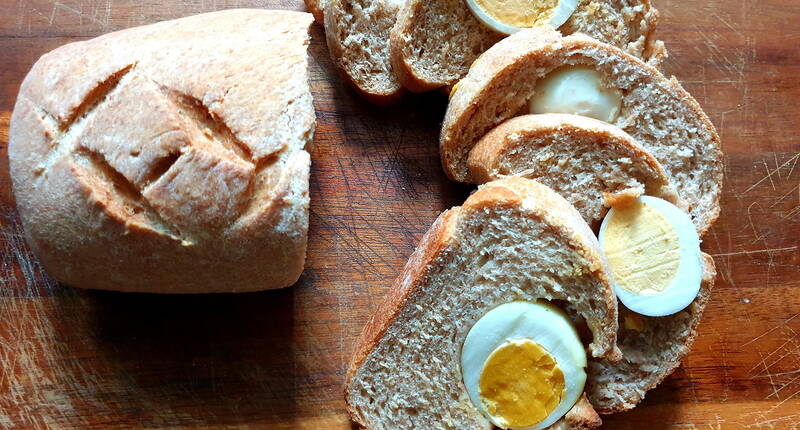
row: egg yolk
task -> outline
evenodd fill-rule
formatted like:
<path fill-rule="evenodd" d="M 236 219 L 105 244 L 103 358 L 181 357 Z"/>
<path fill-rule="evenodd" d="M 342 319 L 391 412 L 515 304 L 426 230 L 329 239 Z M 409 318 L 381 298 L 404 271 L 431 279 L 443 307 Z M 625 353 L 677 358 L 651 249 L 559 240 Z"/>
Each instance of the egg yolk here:
<path fill-rule="evenodd" d="M 677 232 L 667 218 L 656 210 L 638 200 L 629 206 L 615 208 L 606 228 L 603 246 L 614 279 L 619 286 L 633 293 L 642 294 L 655 294 L 664 291 L 669 285 L 678 272 L 680 261 L 680 244 Z"/>
<path fill-rule="evenodd" d="M 558 5 L 558 0 L 476 0 L 477 5 L 495 20 L 507 25 L 519 28 L 525 28 L 537 26 L 547 25 L 552 18 Z"/>
<path fill-rule="evenodd" d="M 564 375 L 549 352 L 530 339 L 517 339 L 502 343 L 488 358 L 481 373 L 479 385 L 482 402 L 491 416 L 495 418 L 504 427 L 523 427 L 537 424 L 549 416 L 561 402 L 565 386 Z"/>

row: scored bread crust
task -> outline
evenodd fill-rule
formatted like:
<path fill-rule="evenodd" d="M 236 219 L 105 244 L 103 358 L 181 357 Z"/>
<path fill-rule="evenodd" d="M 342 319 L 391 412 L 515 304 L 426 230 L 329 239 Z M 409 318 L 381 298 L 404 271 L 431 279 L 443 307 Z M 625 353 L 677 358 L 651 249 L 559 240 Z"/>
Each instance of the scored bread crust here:
<path fill-rule="evenodd" d="M 28 242 L 49 273 L 63 283 L 84 288 L 165 293 L 236 292 L 285 287 L 296 282 L 304 266 L 308 220 L 310 157 L 306 149 L 313 137 L 315 117 L 308 81 L 307 51 L 311 14 L 290 11 L 228 10 L 133 28 L 61 47 L 41 57 L 24 80 L 11 121 L 9 155 L 14 192 Z"/>
<path fill-rule="evenodd" d="M 428 91 L 443 87 L 451 87 L 466 74 L 470 66 L 483 52 L 506 36 L 486 26 L 477 19 L 463 0 L 407 0 L 401 9 L 391 35 L 391 62 L 402 85 L 413 92 Z M 617 46 L 657 67 L 666 56 L 666 50 L 662 42 L 653 38 L 659 14 L 648 0 L 581 0 L 569 20 L 558 29 L 564 34 L 583 33 Z"/>
<path fill-rule="evenodd" d="M 554 189 L 576 207 L 590 226 L 596 229 L 607 211 L 604 205 L 604 195 L 620 193 L 632 189 L 666 200 L 679 206 L 683 205 L 659 162 L 629 135 L 617 127 L 588 117 L 564 114 L 539 114 L 515 117 L 500 124 L 485 135 L 470 152 L 467 162 L 471 178 L 475 183 L 482 183 L 508 176 L 520 176 L 535 180 Z"/>
<path fill-rule="evenodd" d="M 719 215 L 719 201 L 722 183 L 722 157 L 719 138 L 714 127 L 699 105 L 674 78 L 668 79 L 654 68 L 617 48 L 579 34 L 563 37 L 556 31 L 521 30 L 500 42 L 481 56 L 453 92 L 444 120 L 440 137 L 440 153 L 446 174 L 455 181 L 472 182 L 467 162 L 471 150 L 484 135 L 500 123 L 519 114 L 523 110 L 534 91 L 537 79 L 564 65 L 588 65 L 595 68 L 604 80 L 604 85 L 621 89 L 623 94 L 622 110 L 614 124 L 629 134 L 659 161 L 684 201 L 701 235 L 706 232 Z"/>
<path fill-rule="evenodd" d="M 431 281 L 447 263 L 448 259 L 458 257 L 460 241 L 464 240 L 460 232 L 469 218 L 479 214 L 510 209 L 536 217 L 559 234 L 567 235 L 582 257 L 590 261 L 591 275 L 584 273 L 606 286 L 592 294 L 601 308 L 610 310 L 607 315 L 615 314 L 616 299 L 608 282 L 605 265 L 593 234 L 578 212 L 561 197 L 547 187 L 527 179 L 512 177 L 482 185 L 463 205 L 444 212 L 434 223 L 410 258 L 385 299 L 379 306 L 366 325 L 355 346 L 345 380 L 345 395 L 350 413 L 354 421 L 367 428 L 374 428 L 364 421 L 357 397 L 362 395 L 354 382 L 362 376 L 368 360 L 382 360 L 375 355 L 380 348 L 381 342 L 392 330 L 402 328 L 408 312 L 415 312 Z M 597 321 L 588 324 L 594 336 L 590 349 L 594 355 L 613 361 L 620 359 L 619 351 L 606 345 L 606 341 L 616 327 L 616 322 L 604 317 L 602 324 Z M 582 404 L 573 416 L 573 421 L 578 429 L 578 424 L 587 426 L 597 420 L 591 409 Z M 476 410 L 468 405 L 460 405 L 460 409 L 480 422 L 484 421 Z M 450 359 L 445 358 L 444 365 L 455 365 Z M 394 388 L 384 387 L 385 392 L 390 392 Z"/>
<path fill-rule="evenodd" d="M 328 0 L 324 7 L 323 17 L 327 44 L 331 57 L 340 73 L 353 88 L 364 98 L 373 104 L 388 105 L 398 102 L 405 91 L 393 71 L 389 59 L 389 34 L 400 6 L 399 0 Z"/>
<path fill-rule="evenodd" d="M 620 311 L 620 331 L 618 335 L 618 344 L 623 352 L 624 359 L 614 363 L 590 359 L 586 390 L 587 395 L 595 409 L 602 414 L 616 413 L 631 409 L 644 399 L 646 392 L 656 387 L 676 369 L 689 352 L 697 334 L 697 329 L 713 288 L 716 275 L 716 271 L 713 259 L 708 254 L 703 254 L 703 275 L 701 289 L 696 299 L 685 310 L 669 316 L 654 318 L 639 316 L 644 322 L 642 331 L 625 327 L 625 313 Z"/>

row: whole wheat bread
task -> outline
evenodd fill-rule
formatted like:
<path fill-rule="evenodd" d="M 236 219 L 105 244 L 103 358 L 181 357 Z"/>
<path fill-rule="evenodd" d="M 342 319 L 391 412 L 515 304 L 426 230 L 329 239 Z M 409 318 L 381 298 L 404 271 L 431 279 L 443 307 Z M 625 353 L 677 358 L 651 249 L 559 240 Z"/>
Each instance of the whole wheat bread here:
<path fill-rule="evenodd" d="M 638 315 L 629 316 L 628 311 L 620 311 L 620 330 L 618 334 L 618 343 L 624 358 L 620 361 L 613 363 L 607 361 L 590 359 L 586 391 L 592 405 L 599 412 L 605 414 L 619 412 L 633 408 L 644 398 L 646 392 L 655 387 L 674 371 L 689 352 L 696 335 L 696 331 L 714 284 L 716 273 L 713 258 L 703 253 L 704 270 L 700 293 L 691 305 L 681 312 L 666 317 L 649 317 Z M 631 317 L 641 321 L 631 324 L 626 324 L 625 319 Z"/>
<path fill-rule="evenodd" d="M 163 293 L 233 292 L 285 287 L 294 283 L 301 273 L 305 258 L 309 200 L 308 189 L 310 158 L 306 148 L 312 140 L 315 118 L 308 82 L 307 46 L 312 15 L 298 12 L 254 10 L 229 10 L 129 29 L 61 47 L 41 57 L 24 80 L 11 121 L 9 155 L 14 192 L 29 243 L 52 277 L 76 287 Z"/>
<path fill-rule="evenodd" d="M 396 102 L 402 96 L 403 88 L 393 72 L 389 59 L 389 34 L 403 0 L 328 0 L 324 6 L 324 25 L 329 52 L 338 69 L 348 82 L 362 97 L 375 104 L 384 105 Z"/>
<path fill-rule="evenodd" d="M 351 415 L 356 422 L 370 429 L 409 429 L 432 428 L 465 429 L 489 428 L 489 422 L 473 407 L 465 390 L 458 363 L 462 344 L 469 329 L 483 314 L 500 304 L 516 300 L 563 300 L 570 304 L 586 321 L 593 338 L 589 348 L 594 356 L 614 360 L 619 358 L 613 339 L 617 329 L 616 304 L 596 238 L 576 210 L 565 200 L 549 188 L 528 179 L 513 177 L 484 184 L 461 206 L 444 212 L 425 235 L 385 299 L 366 326 L 356 345 L 345 383 L 346 398 Z M 592 409 L 583 403 L 576 406 L 568 428 L 582 428 L 598 421 Z"/>
<path fill-rule="evenodd" d="M 324 9 L 327 4 L 329 0 L 304 0 L 307 10 L 313 15 L 316 22 L 320 24 L 324 24 Z"/>
<path fill-rule="evenodd" d="M 471 177 L 478 184 L 508 176 L 520 176 L 535 180 L 553 189 L 574 206 L 595 231 L 606 214 L 605 196 L 634 190 L 639 194 L 652 195 L 681 206 L 676 192 L 658 161 L 621 129 L 604 122 L 581 116 L 562 114 L 540 114 L 515 117 L 502 123 L 485 135 L 469 153 L 468 164 Z"/>
<path fill-rule="evenodd" d="M 463 0 L 407 0 L 403 6 L 391 34 L 391 62 L 402 85 L 412 91 L 420 92 L 453 85 L 466 75 L 470 66 L 481 54 L 506 36 L 487 27 L 476 18 Z M 663 43 L 653 38 L 658 15 L 649 0 L 581 0 L 572 16 L 559 30 L 564 34 L 583 33 L 619 47 L 650 62 L 657 67 L 666 55 Z"/>
<path fill-rule="evenodd" d="M 529 29 L 521 31 L 501 41 L 481 56 L 467 75 L 454 90 L 445 117 L 440 138 L 440 153 L 445 171 L 452 180 L 474 182 L 468 167 L 469 153 L 485 134 L 498 125 L 522 112 L 533 94 L 538 80 L 556 68 L 566 65 L 587 65 L 597 70 L 607 87 L 620 89 L 623 95 L 620 114 L 614 124 L 632 137 L 659 161 L 678 191 L 701 234 L 707 230 L 718 216 L 723 171 L 719 138 L 712 124 L 699 105 L 674 79 L 668 79 L 655 69 L 617 48 L 582 35 L 561 36 L 558 32 Z"/>

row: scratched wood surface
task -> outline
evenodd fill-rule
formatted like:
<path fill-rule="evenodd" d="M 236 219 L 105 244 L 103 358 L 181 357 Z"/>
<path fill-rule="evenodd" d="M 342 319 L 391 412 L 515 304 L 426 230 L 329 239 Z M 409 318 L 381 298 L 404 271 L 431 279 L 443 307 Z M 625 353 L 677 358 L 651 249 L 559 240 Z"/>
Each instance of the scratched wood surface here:
<path fill-rule="evenodd" d="M 28 69 L 40 55 L 60 45 L 115 30 L 196 13 L 235 7 L 304 8 L 293 1 L 200 0 L 159 2 L 152 0 L 0 0 L 0 264 L 0 428 L 227 427 L 350 429 L 342 398 L 342 380 L 355 337 L 426 229 L 442 209 L 461 203 L 471 188 L 447 182 L 440 169 L 436 141 L 446 100 L 438 94 L 409 97 L 399 106 L 379 110 L 358 99 L 333 72 L 320 27 L 314 27 L 311 54 L 318 123 L 313 158 L 311 220 L 307 269 L 297 285 L 285 290 L 235 296 L 158 296 L 79 291 L 50 281 L 23 243 L 10 189 L 6 156 L 8 123 L 18 87 Z M 694 349 L 681 368 L 632 412 L 605 418 L 607 428 L 800 429 L 800 261 L 800 84 L 800 3 L 795 0 L 657 0 L 662 17 L 659 33 L 672 52 L 664 70 L 678 77 L 709 114 L 722 136 L 726 169 L 722 217 L 707 237 L 703 248 L 715 257 L 720 276 Z"/>

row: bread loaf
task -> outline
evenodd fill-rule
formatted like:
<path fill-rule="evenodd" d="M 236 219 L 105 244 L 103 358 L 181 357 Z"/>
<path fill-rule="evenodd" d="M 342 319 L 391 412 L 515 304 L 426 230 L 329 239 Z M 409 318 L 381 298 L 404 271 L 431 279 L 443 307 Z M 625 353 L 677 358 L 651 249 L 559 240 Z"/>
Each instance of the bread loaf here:
<path fill-rule="evenodd" d="M 404 87 L 417 92 L 452 86 L 466 74 L 470 66 L 481 54 L 506 36 L 487 27 L 476 18 L 463 0 L 409 0 L 404 3 L 392 32 L 390 44 L 391 59 L 395 72 Z M 581 0 L 571 18 L 558 29 L 564 34 L 583 33 L 618 47 L 657 66 L 666 55 L 663 43 L 653 38 L 658 15 L 649 0 Z"/>
<path fill-rule="evenodd" d="M 535 180 L 555 190 L 578 210 L 587 222 L 596 230 L 606 213 L 605 197 L 632 190 L 640 194 L 655 196 L 680 205 L 677 194 L 658 161 L 621 129 L 604 122 L 581 116 L 562 114 L 541 114 L 515 117 L 502 123 L 485 135 L 470 152 L 467 162 L 471 178 L 479 184 L 507 176 L 520 176 Z"/>
<path fill-rule="evenodd" d="M 666 78 L 655 69 L 617 48 L 582 35 L 561 36 L 558 32 L 529 29 L 521 31 L 503 40 L 483 54 L 453 92 L 445 117 L 440 138 L 440 153 L 447 176 L 458 181 L 473 181 L 468 166 L 469 152 L 492 128 L 524 111 L 535 90 L 537 81 L 554 69 L 567 65 L 584 65 L 596 70 L 607 86 L 621 91 L 621 111 L 613 124 L 626 132 L 657 159 L 678 191 L 701 234 L 707 230 L 718 216 L 722 177 L 722 160 L 719 138 L 712 124 L 699 105 L 675 80 Z"/>
<path fill-rule="evenodd" d="M 307 52 L 311 14 L 284 11 L 228 10 L 130 29 L 61 47 L 43 56 L 24 79 L 11 121 L 9 155 L 14 192 L 29 243 L 52 277 L 75 287 L 163 293 L 238 292 L 284 287 L 296 282 L 304 265 L 308 219 L 308 182 L 310 158 L 306 149 L 312 140 L 315 120 L 308 80 Z"/>
<path fill-rule="evenodd" d="M 498 305 L 517 300 L 561 300 L 571 305 L 586 321 L 593 338 L 588 348 L 594 356 L 614 360 L 619 359 L 614 337 L 616 330 L 616 300 L 608 280 L 597 240 L 578 212 L 554 191 L 529 179 L 512 177 L 485 184 L 461 206 L 445 212 L 437 219 L 409 260 L 387 297 L 367 324 L 358 342 L 346 376 L 345 392 L 350 413 L 356 422 L 369 429 L 411 429 L 434 428 L 463 429 L 489 428 L 489 422 L 472 405 L 466 392 L 458 364 L 462 345 L 469 329 L 481 316 Z M 578 428 L 599 421 L 591 407 L 580 401 L 561 423 L 562 428 Z"/>

